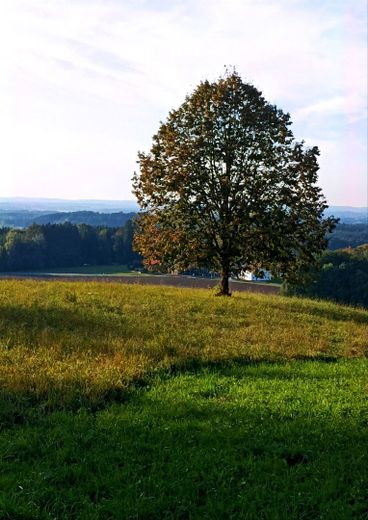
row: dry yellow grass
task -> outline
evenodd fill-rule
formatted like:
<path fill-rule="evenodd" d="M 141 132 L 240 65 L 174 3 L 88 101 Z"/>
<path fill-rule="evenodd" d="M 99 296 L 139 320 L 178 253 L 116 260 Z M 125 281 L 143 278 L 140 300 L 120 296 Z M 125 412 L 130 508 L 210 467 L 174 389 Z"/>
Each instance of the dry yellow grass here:
<path fill-rule="evenodd" d="M 122 395 L 132 381 L 144 378 L 152 372 L 198 363 L 238 360 L 284 360 L 308 358 L 366 357 L 368 352 L 368 312 L 330 303 L 276 296 L 235 293 L 232 298 L 216 298 L 213 291 L 97 283 L 18 281 L 0 281 L 0 385 L 5 396 L 40 401 L 51 407 L 66 407 L 87 404 L 98 406 L 107 396 Z"/>

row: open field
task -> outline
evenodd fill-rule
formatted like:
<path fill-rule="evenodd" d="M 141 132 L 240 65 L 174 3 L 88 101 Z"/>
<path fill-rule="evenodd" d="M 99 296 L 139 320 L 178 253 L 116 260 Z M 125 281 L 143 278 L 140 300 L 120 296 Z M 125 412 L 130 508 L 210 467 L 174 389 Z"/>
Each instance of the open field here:
<path fill-rule="evenodd" d="M 127 266 L 122 264 L 118 265 L 112 265 L 88 265 L 73 267 L 62 267 L 56 268 L 31 271 L 31 273 L 36 274 L 53 274 L 51 273 L 60 274 L 92 274 L 123 275 L 127 275 L 131 273 L 131 271 Z"/>
<path fill-rule="evenodd" d="M 59 274 L 74 275 L 95 275 L 126 276 L 132 274 L 137 274 L 128 269 L 127 265 L 112 265 L 89 265 L 69 267 L 56 267 L 48 269 L 36 270 L 30 270 L 26 272 L 22 271 L 9 274 L 16 275 L 40 275 L 38 276 L 47 275 Z M 1 276 L 5 276 L 9 273 L 4 272 L 0 274 Z"/>
<path fill-rule="evenodd" d="M 55 281 L 87 281 L 89 282 L 94 281 L 99 282 L 131 284 L 168 286 L 184 288 L 191 288 L 212 289 L 219 286 L 220 279 L 214 279 L 180 275 L 157 275 L 128 273 L 100 274 L 90 274 L 75 272 L 70 272 L 66 274 L 63 270 L 58 273 L 54 271 L 51 273 L 30 272 L 26 273 L 4 273 L 0 274 L 0 279 L 12 279 L 25 280 L 29 279 Z M 280 290 L 280 284 L 239 281 L 229 280 L 231 291 L 242 292 L 252 292 L 268 294 L 278 294 Z"/>
<path fill-rule="evenodd" d="M 0 412 L 0 518 L 19 519 L 241 519 L 326 519 L 367 518 L 368 462 L 368 378 L 367 374 L 368 336 L 368 312 L 329 303 L 267 295 L 235 293 L 232 298 L 214 298 L 214 290 L 196 290 L 133 285 L 8 280 L 0 282 L 0 373 L 1 389 Z"/>

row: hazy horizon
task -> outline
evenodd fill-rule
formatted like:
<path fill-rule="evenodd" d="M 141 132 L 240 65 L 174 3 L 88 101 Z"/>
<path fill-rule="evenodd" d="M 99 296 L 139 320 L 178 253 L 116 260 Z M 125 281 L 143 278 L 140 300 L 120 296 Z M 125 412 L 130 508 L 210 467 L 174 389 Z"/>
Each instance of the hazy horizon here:
<path fill-rule="evenodd" d="M 2 42 L 0 49 L 0 135 L 2 146 L 0 169 L 3 173 L 0 196 L 77 199 L 134 200 L 131 190 L 131 179 L 135 170 L 138 150 L 148 151 L 154 134 L 171 109 L 177 108 L 203 79 L 216 80 L 224 71 L 224 65 L 235 66 L 244 81 L 252 82 L 269 101 L 291 115 L 294 137 L 321 148 L 319 184 L 330 205 L 363 207 L 368 204 L 367 145 L 367 12 L 365 0 L 326 0 L 319 2 L 300 0 L 165 0 L 106 0 L 84 0 L 49 2 L 45 0 L 4 0 L 1 5 L 0 30 Z"/>
<path fill-rule="evenodd" d="M 33 197 L 15 196 L 13 197 L 0 197 L 0 204 L 6 201 L 16 200 L 23 201 L 41 201 L 58 202 L 89 203 L 87 202 L 96 203 L 106 203 L 113 204 L 126 203 L 134 205 L 139 206 L 139 205 L 136 199 L 129 199 L 103 198 L 105 199 L 97 198 L 78 198 L 42 197 Z M 368 210 L 368 204 L 364 206 L 344 205 L 337 205 L 331 204 L 327 207 L 352 209 L 361 210 Z"/>
<path fill-rule="evenodd" d="M 126 198 L 122 199 L 112 198 L 102 198 L 94 197 L 96 198 L 65 197 L 57 197 L 21 196 L 16 195 L 8 197 L 0 197 L 0 201 L 13 199 L 14 200 L 36 200 L 63 201 L 80 202 L 78 201 L 90 202 L 113 202 L 117 203 L 122 202 L 127 202 L 139 204 L 135 198 Z M 329 207 L 346 207 L 360 209 L 364 209 L 368 208 L 368 202 L 364 205 L 342 204 L 328 204 Z"/>

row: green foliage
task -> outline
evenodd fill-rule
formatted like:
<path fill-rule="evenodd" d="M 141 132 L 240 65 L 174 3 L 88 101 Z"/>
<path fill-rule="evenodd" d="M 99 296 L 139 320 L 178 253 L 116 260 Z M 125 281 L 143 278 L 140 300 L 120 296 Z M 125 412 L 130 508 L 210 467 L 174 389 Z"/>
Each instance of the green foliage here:
<path fill-rule="evenodd" d="M 140 263 L 140 256 L 132 250 L 133 230 L 133 223 L 129 220 L 122 228 L 110 228 L 94 227 L 84 224 L 74 225 L 69 223 L 59 224 L 33 225 L 25 229 L 12 229 L 6 228 L 0 229 L 0 271 L 14 271 L 75 266 L 80 266 L 86 264 L 107 264 L 116 263 L 131 264 Z"/>
<path fill-rule="evenodd" d="M 210 291 L 87 283 L 1 281 L 0 286 L 0 517 L 6 519 L 60 520 L 151 519 L 292 519 L 324 518 L 334 520 L 365 518 L 368 481 L 366 384 L 368 312 L 326 302 L 248 294 L 236 294 L 230 299 L 216 299 Z"/>
<path fill-rule="evenodd" d="M 284 294 L 297 295 L 302 295 L 310 297 L 327 299 L 342 303 L 361 306 L 368 307 L 368 244 L 353 248 L 334 251 L 326 251 L 321 257 L 316 267 L 310 270 L 304 283 L 288 284 L 283 286 L 282 290 Z"/>
<path fill-rule="evenodd" d="M 322 220 L 323 213 L 327 206 L 320 189 L 316 186 L 318 169 L 317 158 L 319 154 L 317 147 L 305 148 L 303 143 L 296 142 L 290 129 L 290 116 L 267 102 L 256 88 L 243 82 L 237 73 L 233 72 L 213 83 L 203 81 L 178 109 L 171 112 L 154 137 L 150 153 L 139 153 L 140 174 L 134 175 L 134 192 L 144 212 L 139 219 L 135 242 L 137 249 L 144 257 L 148 267 L 159 264 L 164 268 L 184 269 L 190 266 L 205 267 L 223 274 L 222 293 L 228 293 L 228 276 L 237 270 L 264 268 L 290 279 L 302 268 L 314 261 L 326 245 L 325 233 L 333 229 L 335 221 L 332 217 Z"/>

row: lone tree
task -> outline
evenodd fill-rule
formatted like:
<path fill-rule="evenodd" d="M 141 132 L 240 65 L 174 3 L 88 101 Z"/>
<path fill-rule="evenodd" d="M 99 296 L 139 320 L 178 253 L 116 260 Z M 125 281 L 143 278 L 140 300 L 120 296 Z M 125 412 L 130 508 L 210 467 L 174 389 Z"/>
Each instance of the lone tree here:
<path fill-rule="evenodd" d="M 323 213 L 327 206 L 324 196 L 316 185 L 318 167 L 318 147 L 306 148 L 303 142 L 296 142 L 290 129 L 290 115 L 267 102 L 255 87 L 242 81 L 237 72 L 229 72 L 215 82 L 203 81 L 178 109 L 170 112 L 166 122 L 161 124 L 149 153 L 139 153 L 140 174 L 135 173 L 133 180 L 134 192 L 142 209 L 136 225 L 135 248 L 144 256 L 146 266 L 180 270 L 190 267 L 206 267 L 221 273 L 222 278 L 220 294 L 229 295 L 229 275 L 247 269 L 261 272 L 264 268 L 288 280 L 295 279 L 297 273 L 315 261 L 326 246 L 326 232 L 333 229 L 336 221 L 332 218 L 323 219 Z"/>

